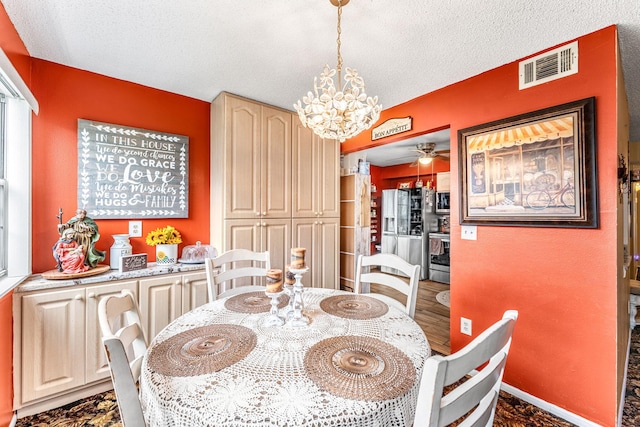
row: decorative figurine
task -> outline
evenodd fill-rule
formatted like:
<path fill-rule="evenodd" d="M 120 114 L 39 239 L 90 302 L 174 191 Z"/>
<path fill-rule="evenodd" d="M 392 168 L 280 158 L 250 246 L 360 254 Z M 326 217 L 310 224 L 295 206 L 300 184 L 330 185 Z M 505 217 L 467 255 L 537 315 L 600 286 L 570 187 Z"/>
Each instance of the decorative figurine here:
<path fill-rule="evenodd" d="M 79 273 L 87 271 L 90 267 L 85 264 L 85 260 L 84 247 L 75 240 L 75 231 L 69 228 L 63 231 L 61 237 L 53 247 L 53 255 L 57 262 L 57 267 L 58 271 L 66 273 Z"/>
<path fill-rule="evenodd" d="M 64 232 L 70 229 L 74 231 L 73 239 L 77 242 L 79 246 L 83 248 L 84 258 L 84 264 L 91 268 L 95 268 L 99 263 L 105 259 L 105 252 L 99 250 L 95 247 L 95 243 L 99 240 L 100 236 L 97 225 L 94 220 L 86 216 L 86 210 L 80 208 L 76 210 L 76 215 L 64 224 L 60 223 L 58 226 L 58 232 L 63 236 Z M 63 271 L 58 265 L 59 271 Z M 62 219 L 60 214 L 59 219 Z"/>

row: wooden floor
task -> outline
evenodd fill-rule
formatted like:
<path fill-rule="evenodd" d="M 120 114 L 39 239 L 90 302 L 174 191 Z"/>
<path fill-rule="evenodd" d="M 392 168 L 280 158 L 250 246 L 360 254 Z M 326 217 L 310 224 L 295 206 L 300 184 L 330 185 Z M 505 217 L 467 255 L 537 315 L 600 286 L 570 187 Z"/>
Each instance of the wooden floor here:
<path fill-rule="evenodd" d="M 450 354 L 450 309 L 442 304 L 438 303 L 435 297 L 440 291 L 448 290 L 450 285 L 426 280 L 420 282 L 418 291 L 415 316 L 414 318 L 423 330 L 431 346 L 432 350 L 445 355 Z M 371 284 L 371 292 L 379 292 L 395 298 L 404 303 L 407 297 L 394 290 L 388 290 L 378 285 Z"/>

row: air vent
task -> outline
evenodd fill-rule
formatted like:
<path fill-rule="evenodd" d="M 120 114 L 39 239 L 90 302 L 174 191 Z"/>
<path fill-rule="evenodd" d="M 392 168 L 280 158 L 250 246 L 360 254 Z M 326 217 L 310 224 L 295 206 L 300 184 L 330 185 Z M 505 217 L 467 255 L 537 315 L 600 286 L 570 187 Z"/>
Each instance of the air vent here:
<path fill-rule="evenodd" d="M 564 46 L 542 54 L 519 63 L 519 88 L 520 90 L 574 74 L 578 73 L 578 42 L 576 41 Z"/>

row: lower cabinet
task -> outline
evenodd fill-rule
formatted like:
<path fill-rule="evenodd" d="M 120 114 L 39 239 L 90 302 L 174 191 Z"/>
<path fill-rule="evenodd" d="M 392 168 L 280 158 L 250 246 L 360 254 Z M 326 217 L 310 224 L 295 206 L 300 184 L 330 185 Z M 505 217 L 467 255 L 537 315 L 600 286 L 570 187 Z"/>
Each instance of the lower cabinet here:
<path fill-rule="evenodd" d="M 291 219 L 258 219 L 252 220 L 229 220 L 225 221 L 225 240 L 228 246 L 226 250 L 242 248 L 260 252 L 268 250 L 269 251 L 271 267 L 284 270 L 285 265 L 289 263 L 290 259 L 291 237 Z M 253 285 L 260 284 L 257 280 Z"/>
<path fill-rule="evenodd" d="M 165 327 L 173 320 L 182 314 L 187 312 L 194 308 L 207 302 L 207 285 L 205 272 L 177 275 L 156 276 L 139 280 L 139 301 L 140 317 L 148 343 Z"/>
<path fill-rule="evenodd" d="M 98 320 L 98 303 L 102 297 L 128 289 L 137 297 L 148 342 L 166 325 L 180 315 L 207 302 L 207 287 L 206 274 L 203 270 L 188 273 L 160 275 L 149 278 L 103 282 L 95 285 L 42 290 L 25 293 L 14 292 L 14 408 L 22 416 L 54 408 L 95 393 L 97 385 L 104 384 L 103 389 L 109 389 L 110 372 L 101 340 L 102 336 Z"/>
<path fill-rule="evenodd" d="M 306 248 L 305 262 L 309 268 L 309 273 L 300 279 L 305 286 L 321 288 L 339 289 L 338 277 L 339 273 L 339 244 L 340 218 L 295 218 L 293 222 L 293 245 Z"/>

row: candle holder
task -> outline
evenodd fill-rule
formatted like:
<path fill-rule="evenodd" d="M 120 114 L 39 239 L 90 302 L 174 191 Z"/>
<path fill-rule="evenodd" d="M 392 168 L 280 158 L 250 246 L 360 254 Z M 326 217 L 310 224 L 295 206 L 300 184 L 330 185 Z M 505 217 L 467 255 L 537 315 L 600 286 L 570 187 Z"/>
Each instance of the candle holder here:
<path fill-rule="evenodd" d="M 296 280 L 293 286 L 293 295 L 290 299 L 290 305 L 292 309 L 287 314 L 287 325 L 294 327 L 301 327 L 309 325 L 311 319 L 303 313 L 304 306 L 303 291 L 303 285 L 301 281 L 302 275 L 308 272 L 309 268 L 307 267 L 303 269 L 298 269 L 290 268 L 290 272 L 294 274 Z"/>
<path fill-rule="evenodd" d="M 278 315 L 278 310 L 279 296 L 283 294 L 283 291 L 279 292 L 265 292 L 266 295 L 271 298 L 271 306 L 269 314 L 263 322 L 263 325 L 267 327 L 277 326 L 281 326 L 286 322 L 283 318 Z"/>

